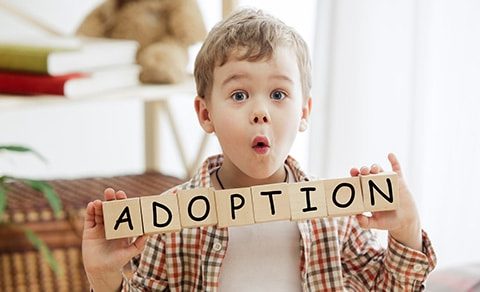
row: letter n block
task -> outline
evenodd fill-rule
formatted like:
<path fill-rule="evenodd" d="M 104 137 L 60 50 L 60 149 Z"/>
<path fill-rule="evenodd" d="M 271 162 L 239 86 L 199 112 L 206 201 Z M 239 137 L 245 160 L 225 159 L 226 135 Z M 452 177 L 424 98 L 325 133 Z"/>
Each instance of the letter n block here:
<path fill-rule="evenodd" d="M 215 192 L 215 196 L 218 218 L 218 227 L 239 226 L 243 225 L 254 224 L 253 205 L 250 188 L 236 188 L 238 189 L 216 190 Z"/>
<path fill-rule="evenodd" d="M 105 236 L 107 240 L 121 238 L 138 236 L 143 235 L 143 229 L 141 211 L 140 202 L 140 198 L 131 198 L 129 199 L 116 200 L 110 201 L 106 201 L 102 203 L 105 231 Z"/>
<path fill-rule="evenodd" d="M 284 183 L 274 184 L 255 186 L 251 187 L 251 191 L 254 209 L 255 222 L 259 223 L 264 222 L 284 220 L 290 220 L 290 210 L 288 194 L 288 184 Z"/>
<path fill-rule="evenodd" d="M 213 188 L 195 188 L 197 189 L 179 190 L 177 194 L 180 214 L 181 224 L 183 228 L 195 227 L 213 225 L 217 224 L 217 218 L 214 194 Z"/>
<path fill-rule="evenodd" d="M 173 232 L 181 230 L 180 217 L 178 209 L 177 195 L 169 192 L 160 195 L 141 197 L 141 203 L 142 215 L 144 230 L 144 234 L 149 234 L 169 232 Z"/>
<path fill-rule="evenodd" d="M 306 182 L 294 183 L 288 185 L 288 195 L 290 200 L 291 218 L 293 220 L 303 220 L 321 217 L 327 217 L 327 209 L 325 197 L 325 193 L 323 181 L 310 181 Z"/>
<path fill-rule="evenodd" d="M 335 216 L 347 216 L 364 212 L 362 191 L 359 177 L 347 177 L 349 178 L 333 179 L 324 180 L 325 192 L 328 214 L 330 217 Z"/>
<path fill-rule="evenodd" d="M 398 175 L 392 171 L 387 173 L 382 173 L 364 176 L 360 176 L 363 193 L 365 210 L 368 211 L 384 211 L 397 209 L 399 204 L 399 196 Z"/>

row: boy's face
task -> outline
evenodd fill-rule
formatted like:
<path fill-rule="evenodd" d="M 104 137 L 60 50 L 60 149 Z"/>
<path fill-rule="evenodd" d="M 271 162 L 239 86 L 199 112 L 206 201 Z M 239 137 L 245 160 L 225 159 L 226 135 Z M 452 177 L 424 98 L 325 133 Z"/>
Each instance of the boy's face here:
<path fill-rule="evenodd" d="M 206 100 L 196 97 L 196 107 L 201 125 L 208 132 L 214 132 L 218 138 L 225 157 L 224 165 L 233 164 L 236 168 L 252 178 L 261 179 L 269 177 L 283 165 L 298 131 L 301 118 L 308 118 L 312 100 L 303 97 L 300 76 L 296 56 L 291 49 L 280 46 L 269 60 L 249 61 L 245 60 L 239 61 L 233 55 L 223 66 L 214 68 L 211 96 Z"/>

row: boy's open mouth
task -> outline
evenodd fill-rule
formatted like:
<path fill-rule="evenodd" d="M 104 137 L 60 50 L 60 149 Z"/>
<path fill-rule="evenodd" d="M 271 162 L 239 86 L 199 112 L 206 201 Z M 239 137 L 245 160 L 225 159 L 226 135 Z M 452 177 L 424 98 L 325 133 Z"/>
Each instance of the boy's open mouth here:
<path fill-rule="evenodd" d="M 256 153 L 260 154 L 264 154 L 269 150 L 270 146 L 268 138 L 264 136 L 256 136 L 252 142 L 252 147 Z"/>

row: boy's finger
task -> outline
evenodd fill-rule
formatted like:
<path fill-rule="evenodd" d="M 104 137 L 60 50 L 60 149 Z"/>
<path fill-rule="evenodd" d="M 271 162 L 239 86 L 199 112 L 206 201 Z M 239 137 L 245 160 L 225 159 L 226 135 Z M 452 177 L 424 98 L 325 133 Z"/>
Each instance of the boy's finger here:
<path fill-rule="evenodd" d="M 359 171 L 357 168 L 352 168 L 350 171 L 350 175 L 353 177 L 358 176 L 360 172 Z"/>
<path fill-rule="evenodd" d="M 371 169 L 370 167 L 370 172 L 371 174 L 375 174 L 379 173 L 379 168 L 377 164 L 372 164 Z"/>
<path fill-rule="evenodd" d="M 378 229 L 378 225 L 376 220 L 374 219 L 376 218 L 366 216 L 362 214 L 357 214 L 356 217 L 359 223 L 360 227 L 361 227 L 364 229 Z"/>
<path fill-rule="evenodd" d="M 115 195 L 115 196 L 117 200 L 120 199 L 126 199 L 127 197 L 126 193 L 123 191 L 117 191 Z"/>
<path fill-rule="evenodd" d="M 388 156 L 388 160 L 390 161 L 392 169 L 395 172 L 400 176 L 402 176 L 402 172 L 400 164 L 397 158 L 394 153 L 389 153 Z"/>
<path fill-rule="evenodd" d="M 87 205 L 85 215 L 84 226 L 84 230 L 87 229 L 95 227 L 95 210 L 93 202 L 89 202 Z"/>
<path fill-rule="evenodd" d="M 108 188 L 104 190 L 104 200 L 108 201 L 116 199 L 115 198 L 115 192 L 112 188 Z"/>
<path fill-rule="evenodd" d="M 360 170 L 360 174 L 363 175 L 368 175 L 370 173 L 370 169 L 368 167 L 364 166 L 362 166 Z"/>
<path fill-rule="evenodd" d="M 95 200 L 93 203 L 93 205 L 95 213 L 95 223 L 98 224 L 103 224 L 103 212 L 102 201 L 98 200 Z"/>

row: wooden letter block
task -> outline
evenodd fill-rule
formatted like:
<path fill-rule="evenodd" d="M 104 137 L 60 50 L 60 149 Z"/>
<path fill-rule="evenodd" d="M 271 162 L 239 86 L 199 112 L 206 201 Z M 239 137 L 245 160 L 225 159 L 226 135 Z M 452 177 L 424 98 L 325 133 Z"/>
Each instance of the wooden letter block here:
<path fill-rule="evenodd" d="M 103 202 L 103 213 L 106 239 L 113 239 L 138 236 L 143 235 L 143 231 L 142 218 L 139 198 L 131 198 L 129 199 L 107 201 Z"/>
<path fill-rule="evenodd" d="M 327 209 L 323 181 L 311 181 L 307 182 L 293 183 L 288 185 L 288 195 L 290 200 L 291 218 L 293 220 L 303 220 L 320 217 L 327 217 Z"/>
<path fill-rule="evenodd" d="M 348 177 L 350 178 L 332 179 L 324 180 L 325 192 L 328 214 L 330 216 L 344 216 L 363 213 L 364 211 L 363 200 L 361 186 L 359 177 Z"/>
<path fill-rule="evenodd" d="M 392 171 L 387 173 L 383 173 L 372 175 L 360 176 L 363 193 L 364 205 L 366 211 L 380 211 L 393 210 L 399 207 L 399 196 L 398 175 Z"/>
<path fill-rule="evenodd" d="M 215 195 L 218 219 L 218 227 L 239 226 L 243 225 L 254 224 L 253 205 L 250 188 L 236 188 L 238 189 L 216 190 Z"/>
<path fill-rule="evenodd" d="M 214 192 L 212 188 L 196 188 L 198 189 L 179 190 L 177 194 L 180 214 L 181 224 L 183 228 L 195 227 L 213 225 L 217 224 L 217 217 L 215 203 Z"/>
<path fill-rule="evenodd" d="M 141 200 L 142 217 L 145 234 L 150 234 L 168 232 L 173 232 L 181 230 L 180 219 L 176 194 L 170 193 L 165 193 L 160 195 L 143 197 L 139 200 Z"/>
<path fill-rule="evenodd" d="M 251 187 L 251 191 L 254 209 L 255 222 L 265 222 L 283 220 L 290 220 L 290 210 L 288 194 L 288 184 L 284 183 L 279 184 L 275 184 L 255 186 Z"/>

